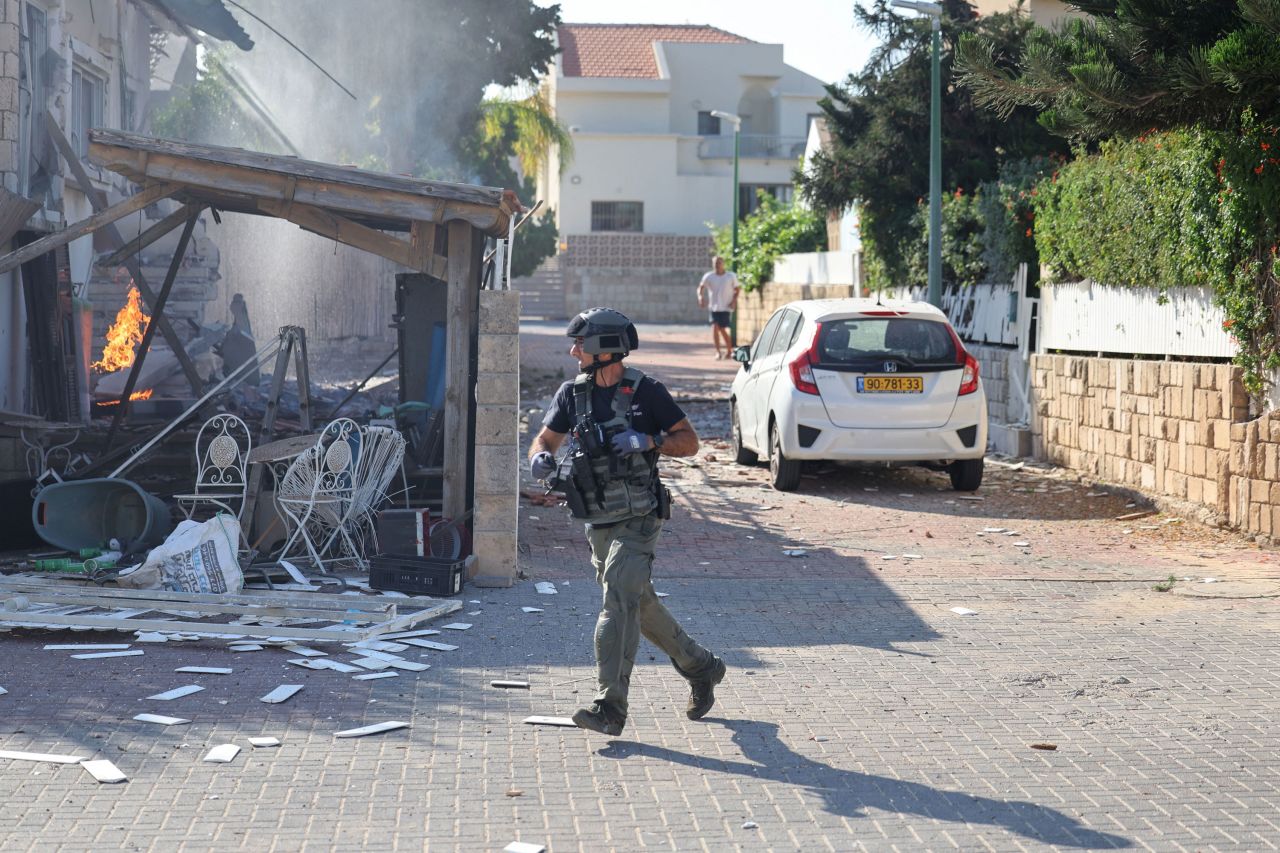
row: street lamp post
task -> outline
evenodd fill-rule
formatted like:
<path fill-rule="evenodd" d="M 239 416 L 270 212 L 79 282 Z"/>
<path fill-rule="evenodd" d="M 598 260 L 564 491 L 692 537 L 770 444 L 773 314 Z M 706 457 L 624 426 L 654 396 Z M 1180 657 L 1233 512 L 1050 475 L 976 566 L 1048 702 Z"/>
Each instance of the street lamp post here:
<path fill-rule="evenodd" d="M 940 25 L 942 6 L 938 3 L 921 0 L 891 0 L 894 7 L 908 9 L 929 15 L 931 19 L 932 44 L 930 132 L 930 206 L 928 244 L 928 302 L 936 307 L 941 307 L 941 84 L 940 61 L 941 44 Z"/>
<path fill-rule="evenodd" d="M 710 114 L 718 119 L 731 122 L 734 128 L 733 176 L 732 187 L 731 257 L 730 263 L 735 276 L 737 271 L 737 265 L 739 214 L 739 151 L 741 118 L 735 114 L 714 110 Z M 731 313 L 730 336 L 731 346 L 737 346 L 736 327 L 736 309 Z"/>

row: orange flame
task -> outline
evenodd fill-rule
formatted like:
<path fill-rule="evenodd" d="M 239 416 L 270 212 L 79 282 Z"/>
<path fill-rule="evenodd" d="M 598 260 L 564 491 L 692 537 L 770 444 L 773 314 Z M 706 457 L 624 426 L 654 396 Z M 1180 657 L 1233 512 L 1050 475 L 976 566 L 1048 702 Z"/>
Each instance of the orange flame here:
<path fill-rule="evenodd" d="M 150 399 L 155 389 L 144 389 L 146 390 L 133 392 L 130 396 L 130 401 L 145 400 Z M 98 405 L 106 406 L 119 404 L 119 400 L 101 401 Z"/>
<path fill-rule="evenodd" d="M 140 294 L 136 287 L 131 285 L 125 306 L 120 309 L 106 336 L 107 341 L 100 360 L 92 364 L 93 368 L 100 372 L 110 372 L 129 367 L 135 359 L 135 349 L 142 339 L 150 319 L 141 309 Z"/>

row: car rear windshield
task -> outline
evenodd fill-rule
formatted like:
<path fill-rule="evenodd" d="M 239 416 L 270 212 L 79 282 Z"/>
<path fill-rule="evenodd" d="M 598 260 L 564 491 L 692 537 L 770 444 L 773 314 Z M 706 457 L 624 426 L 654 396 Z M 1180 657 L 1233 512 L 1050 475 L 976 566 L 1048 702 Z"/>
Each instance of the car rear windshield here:
<path fill-rule="evenodd" d="M 958 362 L 955 342 L 945 323 L 922 319 L 895 317 L 859 317 L 823 322 L 819 348 L 820 361 L 824 363 L 855 366 L 863 362 L 894 360 L 907 365 L 954 365 Z"/>

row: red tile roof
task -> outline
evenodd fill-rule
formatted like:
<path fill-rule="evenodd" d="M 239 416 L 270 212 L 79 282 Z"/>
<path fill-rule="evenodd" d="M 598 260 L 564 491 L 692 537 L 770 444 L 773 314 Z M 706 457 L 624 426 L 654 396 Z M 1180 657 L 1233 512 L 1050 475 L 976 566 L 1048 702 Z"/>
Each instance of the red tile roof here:
<path fill-rule="evenodd" d="M 659 74 L 653 46 L 656 41 L 707 43 L 750 43 L 748 39 L 711 26 L 702 25 L 592 24 L 565 24 L 558 28 L 559 43 L 562 51 L 562 74 L 566 77 L 613 77 L 658 79 Z"/>

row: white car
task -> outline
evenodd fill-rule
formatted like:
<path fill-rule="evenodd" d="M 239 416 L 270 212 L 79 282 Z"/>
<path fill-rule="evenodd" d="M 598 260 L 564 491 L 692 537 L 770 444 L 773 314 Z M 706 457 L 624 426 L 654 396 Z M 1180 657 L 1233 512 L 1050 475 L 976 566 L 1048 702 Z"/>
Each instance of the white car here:
<path fill-rule="evenodd" d="M 955 490 L 973 491 L 981 484 L 988 429 L 986 402 L 977 360 L 967 352 L 942 311 L 923 302 L 879 302 L 867 299 L 793 301 L 775 312 L 753 343 L 733 351 L 741 367 L 731 387 L 731 421 L 736 462 L 753 465 L 761 455 L 768 458 L 773 487 L 788 492 L 799 485 L 801 461 L 810 460 L 917 463 L 948 471 Z"/>

